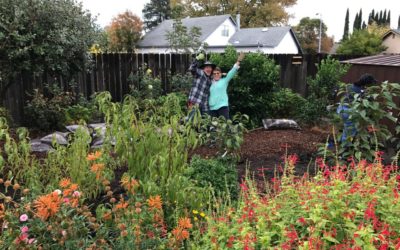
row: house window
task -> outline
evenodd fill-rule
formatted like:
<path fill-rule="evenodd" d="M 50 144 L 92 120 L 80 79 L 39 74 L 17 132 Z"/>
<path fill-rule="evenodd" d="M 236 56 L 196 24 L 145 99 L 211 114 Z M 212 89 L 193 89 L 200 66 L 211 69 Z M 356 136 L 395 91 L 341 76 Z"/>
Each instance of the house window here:
<path fill-rule="evenodd" d="M 221 35 L 227 37 L 229 36 L 229 29 L 228 25 L 223 25 L 223 29 L 222 30 Z"/>

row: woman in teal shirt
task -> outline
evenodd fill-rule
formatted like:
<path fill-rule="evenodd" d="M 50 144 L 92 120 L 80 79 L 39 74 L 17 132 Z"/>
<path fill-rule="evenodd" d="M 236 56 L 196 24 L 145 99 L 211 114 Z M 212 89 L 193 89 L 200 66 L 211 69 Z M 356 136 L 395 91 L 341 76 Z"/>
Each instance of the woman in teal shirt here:
<path fill-rule="evenodd" d="M 229 119 L 229 106 L 227 90 L 228 85 L 230 80 L 234 77 L 238 70 L 240 65 L 241 60 L 244 58 L 244 54 L 241 52 L 237 60 L 237 61 L 232 68 L 228 73 L 226 77 L 221 78 L 222 72 L 220 68 L 216 67 L 213 72 L 213 78 L 212 83 L 210 88 L 209 103 L 210 115 L 213 117 L 217 117 L 222 116 L 226 118 L 224 119 Z"/>

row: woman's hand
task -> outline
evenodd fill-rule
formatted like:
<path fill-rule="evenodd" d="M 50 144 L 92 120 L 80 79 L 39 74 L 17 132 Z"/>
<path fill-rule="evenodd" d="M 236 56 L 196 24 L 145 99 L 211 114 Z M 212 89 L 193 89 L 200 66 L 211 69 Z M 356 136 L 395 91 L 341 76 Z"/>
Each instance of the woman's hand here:
<path fill-rule="evenodd" d="M 237 62 L 236 62 L 239 67 L 241 61 L 244 59 L 245 55 L 243 52 L 240 52 L 240 53 L 237 59 Z"/>

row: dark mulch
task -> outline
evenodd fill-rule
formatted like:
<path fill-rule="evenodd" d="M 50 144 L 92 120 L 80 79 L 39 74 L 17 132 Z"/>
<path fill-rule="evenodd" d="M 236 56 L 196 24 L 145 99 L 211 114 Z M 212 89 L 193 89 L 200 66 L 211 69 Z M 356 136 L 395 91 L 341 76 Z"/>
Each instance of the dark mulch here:
<path fill-rule="evenodd" d="M 244 177 L 248 168 L 249 174 L 257 179 L 262 180 L 264 175 L 266 179 L 274 178 L 275 170 L 279 170 L 279 165 L 282 165 L 285 155 L 289 155 L 296 154 L 299 159 L 295 169 L 296 175 L 300 176 L 309 170 L 311 174 L 315 171 L 313 161 L 318 148 L 319 144 L 325 142 L 328 135 L 327 131 L 317 128 L 308 128 L 301 130 L 266 130 L 262 128 L 250 131 L 244 135 L 244 140 L 240 152 L 240 161 L 238 165 L 238 170 L 240 178 Z M 206 146 L 202 146 L 191 153 L 197 154 L 207 158 L 216 156 L 216 148 Z"/>

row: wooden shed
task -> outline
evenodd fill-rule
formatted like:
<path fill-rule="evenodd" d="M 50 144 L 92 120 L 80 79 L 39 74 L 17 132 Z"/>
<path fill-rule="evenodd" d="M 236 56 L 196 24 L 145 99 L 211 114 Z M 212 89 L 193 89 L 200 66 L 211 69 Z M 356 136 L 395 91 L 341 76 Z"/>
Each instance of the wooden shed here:
<path fill-rule="evenodd" d="M 360 76 L 366 73 L 372 74 L 377 80 L 379 82 L 387 81 L 395 83 L 400 83 L 400 54 L 380 54 L 378 55 L 370 56 L 347 60 L 341 61 L 342 63 L 346 63 L 351 64 L 351 67 L 345 76 L 342 78 L 343 82 L 350 83 L 354 82 L 358 80 Z"/>

